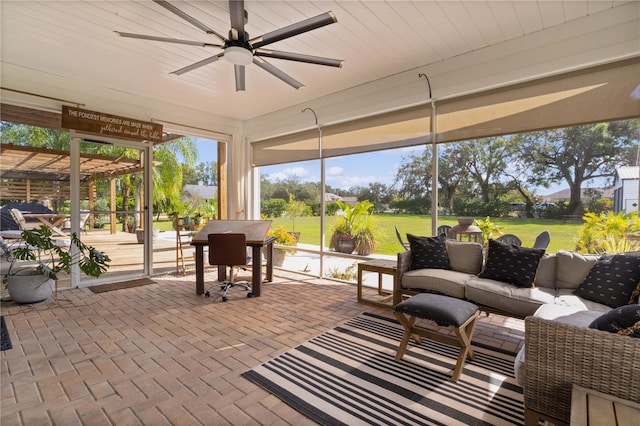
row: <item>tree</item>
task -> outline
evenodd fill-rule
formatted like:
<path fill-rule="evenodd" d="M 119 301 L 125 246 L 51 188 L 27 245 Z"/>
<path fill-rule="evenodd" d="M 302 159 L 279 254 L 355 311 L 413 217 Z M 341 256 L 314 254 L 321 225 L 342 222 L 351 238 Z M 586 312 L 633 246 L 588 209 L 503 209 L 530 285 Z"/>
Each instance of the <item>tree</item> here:
<path fill-rule="evenodd" d="M 159 210 L 167 211 L 180 202 L 181 196 L 180 192 L 183 185 L 183 166 L 194 166 L 197 156 L 197 149 L 194 141 L 190 138 L 183 138 L 163 144 L 154 147 L 154 161 L 161 163 L 153 168 L 153 182 L 154 206 Z M 182 163 L 179 158 L 183 159 Z"/>
<path fill-rule="evenodd" d="M 443 146 L 438 155 L 438 182 L 440 186 L 439 190 L 440 206 L 451 212 L 453 208 L 453 201 L 460 187 L 467 181 L 468 177 L 465 167 L 465 160 L 462 154 L 462 143 L 452 143 Z"/>
<path fill-rule="evenodd" d="M 569 214 L 578 214 L 582 213 L 581 190 L 583 183 L 594 178 L 613 177 L 616 167 L 625 163 L 625 151 L 638 139 L 633 130 L 638 128 L 633 120 L 626 123 L 602 123 L 583 125 L 560 129 L 547 130 L 517 135 L 514 139 L 520 146 L 523 157 L 530 161 L 531 174 L 530 181 L 535 185 L 545 185 L 564 180 L 570 188 Z"/>
<path fill-rule="evenodd" d="M 512 158 L 512 154 L 509 146 L 510 142 L 505 138 L 501 137 L 496 138 L 485 138 L 477 140 L 471 140 L 461 144 L 460 160 L 463 165 L 463 169 L 477 186 L 480 193 L 481 198 L 484 203 L 489 203 L 492 199 L 496 199 L 506 191 L 505 186 L 499 181 Z"/>
<path fill-rule="evenodd" d="M 430 203 L 431 157 L 430 151 L 426 150 L 420 155 L 412 155 L 404 159 L 397 171 L 395 181 L 393 185 L 397 192 L 397 195 L 392 204 L 396 207 L 406 211 L 410 213 L 423 214 L 427 213 L 430 207 Z"/>

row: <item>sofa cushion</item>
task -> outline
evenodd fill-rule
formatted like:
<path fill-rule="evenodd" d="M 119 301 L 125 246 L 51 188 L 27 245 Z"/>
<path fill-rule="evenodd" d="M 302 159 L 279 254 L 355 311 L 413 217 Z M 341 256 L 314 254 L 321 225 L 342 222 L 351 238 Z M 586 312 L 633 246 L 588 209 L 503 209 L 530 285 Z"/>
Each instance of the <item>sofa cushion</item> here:
<path fill-rule="evenodd" d="M 640 280 L 640 257 L 621 254 L 609 255 L 604 253 L 593 267 L 585 279 L 575 291 L 575 294 L 586 299 L 608 305 L 614 308 L 628 304 L 633 293 Z"/>
<path fill-rule="evenodd" d="M 491 239 L 489 241 L 487 260 L 484 270 L 478 276 L 483 278 L 505 282 L 521 287 L 532 287 L 534 279 L 540 260 L 544 254 L 545 250 L 530 248 L 507 244 Z"/>
<path fill-rule="evenodd" d="M 534 279 L 534 283 L 535 287 L 539 287 L 555 289 L 556 285 L 556 256 L 552 254 L 545 254 L 540 260 L 536 274 Z"/>
<path fill-rule="evenodd" d="M 602 313 L 610 311 L 612 307 L 600 303 L 583 298 L 574 294 L 574 290 L 568 289 L 556 289 L 556 299 L 555 297 L 553 304 L 561 307 L 578 309 L 579 310 L 584 310 Z M 589 324 L 585 324 L 586 327 Z"/>
<path fill-rule="evenodd" d="M 450 270 L 436 269 L 422 269 L 420 270 L 414 270 L 405 272 L 402 276 L 400 286 L 405 289 L 415 289 L 435 292 L 462 299 L 465 297 L 465 285 L 474 275 L 464 273 Z"/>
<path fill-rule="evenodd" d="M 556 289 L 576 289 L 584 280 L 591 269 L 597 262 L 599 255 L 591 254 L 582 254 L 565 250 L 561 250 L 556 253 Z"/>
<path fill-rule="evenodd" d="M 465 295 L 467 299 L 481 305 L 494 308 L 501 311 L 507 312 L 517 317 L 524 317 L 533 314 L 543 303 L 553 303 L 555 294 L 555 290 L 546 288 L 521 288 L 514 285 L 499 281 L 474 277 L 467 283 Z"/>
<path fill-rule="evenodd" d="M 628 335 L 632 337 L 640 337 L 640 304 L 630 304 L 613 309 L 595 319 L 588 327 L 624 335 Z"/>
<path fill-rule="evenodd" d="M 445 245 L 445 238 L 439 237 L 424 237 L 407 234 L 408 239 L 411 251 L 411 270 L 430 268 L 445 269 L 451 269 Z"/>
<path fill-rule="evenodd" d="M 476 275 L 482 270 L 483 260 L 483 248 L 480 243 L 472 242 L 464 242 L 450 239 L 446 239 L 445 243 L 450 265 L 452 270 Z"/>

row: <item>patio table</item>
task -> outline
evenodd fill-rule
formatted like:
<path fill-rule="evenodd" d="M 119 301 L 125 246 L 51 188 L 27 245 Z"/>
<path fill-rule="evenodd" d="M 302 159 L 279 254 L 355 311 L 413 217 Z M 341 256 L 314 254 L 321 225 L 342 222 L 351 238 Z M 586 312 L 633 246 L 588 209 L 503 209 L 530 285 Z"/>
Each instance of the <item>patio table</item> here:
<path fill-rule="evenodd" d="M 59 227 L 64 221 L 70 219 L 70 214 L 41 213 L 23 213 L 23 217 L 26 219 L 36 219 L 43 224 L 50 228 L 53 232 L 55 234 L 63 236 L 67 236 Z"/>

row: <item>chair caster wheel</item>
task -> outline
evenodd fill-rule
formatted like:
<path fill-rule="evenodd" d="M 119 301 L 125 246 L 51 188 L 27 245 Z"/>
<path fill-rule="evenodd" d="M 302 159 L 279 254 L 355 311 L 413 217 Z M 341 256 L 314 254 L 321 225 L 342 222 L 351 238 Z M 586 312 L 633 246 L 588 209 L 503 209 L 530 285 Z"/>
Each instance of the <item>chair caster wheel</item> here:
<path fill-rule="evenodd" d="M 225 302 L 229 299 L 225 296 L 223 296 L 222 299 L 223 302 Z"/>
<path fill-rule="evenodd" d="M 210 292 L 208 291 L 207 290 L 204 294 L 204 296 L 208 298 L 209 296 L 210 298 Z"/>
<path fill-rule="evenodd" d="M 252 292 L 248 292 L 250 293 L 247 293 L 247 298 L 251 298 L 253 297 L 253 293 Z"/>

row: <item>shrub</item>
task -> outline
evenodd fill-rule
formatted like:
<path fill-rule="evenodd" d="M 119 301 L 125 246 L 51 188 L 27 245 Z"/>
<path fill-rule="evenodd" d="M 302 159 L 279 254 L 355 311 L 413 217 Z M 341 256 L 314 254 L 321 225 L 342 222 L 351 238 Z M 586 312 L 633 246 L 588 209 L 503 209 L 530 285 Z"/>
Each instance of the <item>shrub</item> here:
<path fill-rule="evenodd" d="M 261 214 L 267 217 L 273 218 L 282 216 L 286 210 L 287 206 L 287 202 L 280 198 L 274 198 L 265 201 L 261 203 Z"/>
<path fill-rule="evenodd" d="M 585 222 L 580 231 L 580 238 L 577 245 L 577 250 L 584 253 L 616 253 L 630 251 L 638 249 L 638 243 L 634 238 L 640 234 L 640 223 L 637 212 L 626 213 L 621 211 L 617 214 L 610 212 L 606 212 L 598 214 L 589 212 L 582 216 Z"/>

